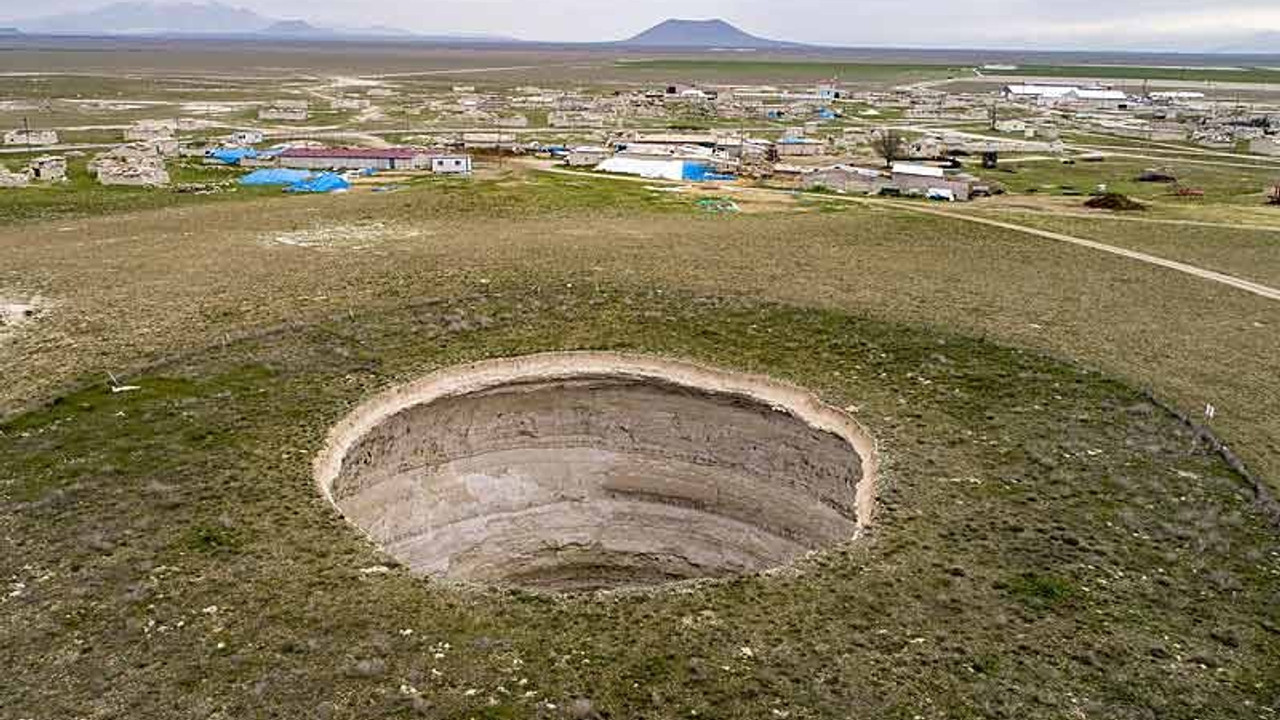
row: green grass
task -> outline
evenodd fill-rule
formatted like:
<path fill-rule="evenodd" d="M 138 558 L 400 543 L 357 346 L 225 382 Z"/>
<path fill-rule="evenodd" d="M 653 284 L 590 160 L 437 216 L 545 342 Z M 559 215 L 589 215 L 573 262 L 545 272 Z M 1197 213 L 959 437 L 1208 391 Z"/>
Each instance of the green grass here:
<path fill-rule="evenodd" d="M 830 61 L 681 59 L 664 59 L 660 60 L 626 60 L 615 63 L 614 69 L 625 75 L 642 73 L 656 76 L 663 73 L 673 81 L 687 81 L 696 79 L 747 80 L 787 82 L 813 82 L 829 80 L 833 78 L 846 82 L 897 82 L 965 76 L 970 73 L 968 68 L 921 64 L 887 64 L 853 63 Z"/>
<path fill-rule="evenodd" d="M 0 650 L 10 681 L 0 685 L 0 703 L 17 716 L 87 716 L 123 706 L 139 717 L 559 717 L 578 698 L 606 717 L 849 717 L 850 707 L 870 718 L 1057 718 L 1077 711 L 1111 717 L 1254 717 L 1277 698 L 1276 535 L 1256 513 L 1238 478 L 1213 456 L 1188 453 L 1190 433 L 1130 389 L 1076 366 L 923 327 L 878 323 L 846 315 L 601 281 L 597 274 L 535 275 L 511 267 L 480 291 L 444 278 L 411 302 L 361 307 L 201 349 L 123 378 L 142 390 L 112 395 L 96 380 L 0 427 L 1 505 L 11 546 L 0 560 L 7 587 Z M 882 443 L 886 464 L 876 528 L 868 539 L 801 562 L 798 573 L 738 579 L 652 595 L 552 599 L 521 592 L 461 591 L 412 577 L 380 554 L 315 496 L 308 465 L 327 428 L 363 396 L 441 366 L 499 355 L 577 347 L 671 354 L 795 381 L 858 413 Z M 392 573 L 366 576 L 359 569 L 389 562 Z"/>
<path fill-rule="evenodd" d="M 1136 250 L 1255 281 L 1274 287 L 1280 287 L 1280 232 L 1253 229 L 1137 222 L 1102 218 L 1054 217 L 1049 215 L 1023 214 L 1006 219 L 1039 228 L 1068 234 Z M 1274 224 L 1280 228 L 1280 210 L 1274 216 Z M 1147 213 L 1137 213 L 1137 219 L 1141 220 Z"/>
<path fill-rule="evenodd" d="M 110 187 L 102 185 L 89 175 L 86 166 L 91 157 L 69 158 L 67 183 L 35 184 L 25 188 L 0 189 L 0 226 L 41 220 L 72 219 L 196 204 L 248 200 L 278 193 L 278 189 L 242 188 L 233 184 L 224 192 L 209 194 L 178 194 L 170 188 Z M 168 164 L 172 183 L 233 183 L 240 173 L 224 168 L 205 166 L 187 161 L 173 161 Z M 0 162 L 15 170 L 25 165 L 23 156 L 0 156 Z"/>
<path fill-rule="evenodd" d="M 985 179 L 999 182 L 1013 192 L 1060 195 L 1066 186 L 1087 194 L 1100 184 L 1106 184 L 1110 190 L 1142 199 L 1159 199 L 1169 202 L 1182 203 L 1260 205 L 1263 201 L 1261 193 L 1280 176 L 1280 166 L 1275 171 L 1185 163 L 1173 155 L 1166 159 L 1152 160 L 1109 158 L 1101 162 L 1078 162 L 1073 165 L 1063 165 L 1057 162 L 1009 163 L 994 171 L 977 168 L 971 170 Z M 1168 168 L 1183 186 L 1204 190 L 1205 196 L 1196 200 L 1171 198 L 1172 186 L 1168 184 L 1138 182 L 1137 177 L 1147 168 Z"/>

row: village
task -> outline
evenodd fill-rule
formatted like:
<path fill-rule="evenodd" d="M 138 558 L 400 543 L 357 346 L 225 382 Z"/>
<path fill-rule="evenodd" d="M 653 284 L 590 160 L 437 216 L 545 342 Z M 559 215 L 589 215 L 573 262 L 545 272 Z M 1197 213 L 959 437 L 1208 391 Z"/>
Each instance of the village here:
<path fill-rule="evenodd" d="M 226 190 L 233 182 L 182 183 L 170 177 L 174 165 L 224 166 L 245 172 L 234 183 L 247 186 L 278 185 L 291 192 L 321 193 L 380 188 L 420 176 L 466 176 L 501 163 L 504 156 L 559 165 L 576 170 L 683 183 L 727 183 L 840 194 L 890 196 L 960 203 L 1011 191 L 1008 174 L 1033 165 L 1100 163 L 1112 156 L 1139 157 L 1133 147 L 1146 148 L 1150 165 L 1139 174 L 1174 186 L 1174 194 L 1199 198 L 1205 189 L 1180 183 L 1158 160 L 1195 158 L 1224 167 L 1280 156 L 1280 102 L 1240 102 L 1198 91 L 1149 89 L 1133 92 L 1102 84 L 1041 81 L 993 85 L 975 69 L 976 76 L 953 84 L 923 83 L 871 89 L 836 79 L 812 84 L 754 84 L 674 83 L 628 90 L 550 89 L 538 86 L 402 88 L 391 82 L 343 78 L 290 91 L 293 95 L 248 104 L 254 120 L 236 124 L 220 117 L 234 109 L 187 102 L 188 116 L 138 119 L 120 128 L 118 144 L 60 142 L 60 129 L 29 122 L 4 134 L 4 150 L 20 162 L 0 160 L 0 189 L 62 183 L 71 171 L 68 159 L 85 158 L 84 170 L 97 184 L 198 192 Z M 1085 188 L 1062 182 L 1059 194 L 1107 194 L 1105 182 Z M 1252 188 L 1280 203 L 1280 188 Z"/>

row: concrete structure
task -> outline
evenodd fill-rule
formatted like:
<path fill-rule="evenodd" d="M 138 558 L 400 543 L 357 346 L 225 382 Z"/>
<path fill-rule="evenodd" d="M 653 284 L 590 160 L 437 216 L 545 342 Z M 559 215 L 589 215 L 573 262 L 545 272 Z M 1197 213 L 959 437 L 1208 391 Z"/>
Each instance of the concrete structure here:
<path fill-rule="evenodd" d="M 874 169 L 845 165 L 838 165 L 827 168 L 823 168 L 802 174 L 800 181 L 802 188 L 810 190 L 829 190 L 841 193 L 860 194 L 877 194 L 883 186 L 889 185 L 889 179 L 881 172 Z"/>
<path fill-rule="evenodd" d="M 259 144 L 265 141 L 265 136 L 263 132 L 258 130 L 239 130 L 232 133 L 229 137 L 230 142 L 236 145 L 245 146 L 250 146 Z"/>
<path fill-rule="evenodd" d="M 18 188 L 27 187 L 31 181 L 31 177 L 29 173 L 25 172 L 11 172 L 2 165 L 0 165 L 0 188 Z"/>
<path fill-rule="evenodd" d="M 1026 121 L 1018 119 L 1008 119 L 996 121 L 994 129 L 998 132 L 1016 134 L 1025 134 L 1029 127 Z"/>
<path fill-rule="evenodd" d="M 133 186 L 156 187 L 170 184 L 170 177 L 161 157 L 148 159 L 134 159 L 100 158 L 93 163 L 91 170 L 101 184 L 109 186 Z"/>
<path fill-rule="evenodd" d="M 88 164 L 88 170 L 102 185 L 146 186 L 150 187 L 167 185 L 171 181 L 165 164 L 165 156 L 158 142 L 121 145 L 96 157 Z"/>
<path fill-rule="evenodd" d="M 511 150 L 517 147 L 519 140 L 517 135 L 513 133 L 491 132 L 471 132 L 462 134 L 462 144 L 465 149 L 484 150 Z"/>
<path fill-rule="evenodd" d="M 58 133 L 53 130 L 36 130 L 16 129 L 5 133 L 3 140 L 5 145 L 12 146 L 29 145 L 33 146 L 54 145 L 58 143 Z"/>
<path fill-rule="evenodd" d="M 330 104 L 331 109 L 340 111 L 361 110 L 371 107 L 372 103 L 369 99 L 364 98 L 340 97 L 332 100 Z"/>
<path fill-rule="evenodd" d="M 900 193 L 926 196 L 935 191 L 949 192 L 956 201 L 968 201 L 972 196 L 972 190 L 978 179 L 972 176 L 964 175 L 949 176 L 942 168 L 930 166 L 905 163 L 895 163 L 892 168 L 890 183 L 887 187 L 896 188 Z"/>
<path fill-rule="evenodd" d="M 382 149 L 360 148 L 291 148 L 278 154 L 278 163 L 281 167 L 302 169 L 335 170 L 369 169 L 378 170 L 422 170 L 430 168 L 430 158 L 427 152 L 411 148 L 388 148 Z"/>
<path fill-rule="evenodd" d="M 817 87 L 815 95 L 821 100 L 826 101 L 840 99 L 844 95 L 835 83 L 820 83 Z"/>
<path fill-rule="evenodd" d="M 430 169 L 433 174 L 464 175 L 469 175 L 472 171 L 472 159 L 470 155 L 454 154 L 432 154 L 430 158 Z"/>
<path fill-rule="evenodd" d="M 803 137 L 789 137 L 781 140 L 773 146 L 778 157 L 813 156 L 823 155 L 826 151 L 826 142 Z"/>
<path fill-rule="evenodd" d="M 566 159 L 568 165 L 574 167 L 594 167 L 613 155 L 613 151 L 608 148 L 592 146 L 579 146 L 571 149 Z"/>
<path fill-rule="evenodd" d="M 1251 140 L 1249 147 L 1249 151 L 1256 154 L 1272 156 L 1280 156 L 1280 136 L 1267 136 Z"/>
<path fill-rule="evenodd" d="M 126 142 L 136 142 L 171 139 L 175 133 L 173 124 L 160 121 L 144 120 L 135 123 L 124 131 L 124 138 Z"/>
<path fill-rule="evenodd" d="M 857 539 L 873 521 L 877 459 L 875 441 L 852 418 L 801 389 L 767 380 L 667 360 L 601 353 L 557 353 L 486 362 L 448 370 L 393 389 L 365 403 L 335 427 L 315 464 L 316 482 L 325 499 L 413 572 L 453 581 L 486 582 L 557 591 L 652 585 L 675 580 L 755 572 L 786 564 L 812 551 Z"/>
<path fill-rule="evenodd" d="M 270 105 L 261 107 L 258 113 L 259 120 L 295 121 L 306 121 L 309 117 L 309 103 L 304 100 L 279 100 Z"/>
<path fill-rule="evenodd" d="M 67 178 L 67 162 L 64 156 L 42 156 L 34 159 L 28 164 L 27 171 L 33 181 L 40 182 L 64 182 Z"/>
<path fill-rule="evenodd" d="M 1122 91 L 1105 89 L 1089 89 L 1075 88 L 1064 98 L 1067 103 L 1077 106 L 1086 107 L 1093 109 L 1108 109 L 1113 110 L 1125 108 L 1129 102 L 1129 96 Z"/>
<path fill-rule="evenodd" d="M 528 117 L 524 115 L 513 115 L 509 116 L 499 116 L 493 120 L 493 126 L 501 128 L 524 128 L 528 127 L 529 123 Z"/>
<path fill-rule="evenodd" d="M 1029 85 L 1010 85 L 1002 89 L 1001 94 L 1006 100 L 1036 103 L 1042 105 L 1069 105 L 1099 109 L 1117 109 L 1126 105 L 1129 101 L 1128 96 L 1122 91 L 1096 87 L 1086 88 L 1070 85 Z"/>

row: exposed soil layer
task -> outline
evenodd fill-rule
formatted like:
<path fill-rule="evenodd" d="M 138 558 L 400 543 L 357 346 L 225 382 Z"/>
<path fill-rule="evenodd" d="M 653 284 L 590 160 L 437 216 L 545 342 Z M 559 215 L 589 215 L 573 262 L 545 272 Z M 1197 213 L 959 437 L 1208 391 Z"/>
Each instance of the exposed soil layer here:
<path fill-rule="evenodd" d="M 321 488 L 350 521 L 414 571 L 442 578 L 561 591 L 625 587 L 757 571 L 782 565 L 808 552 L 850 540 L 870 518 L 875 446 L 850 418 L 807 393 L 760 378 L 732 375 L 687 364 L 615 355 L 568 352 L 466 366 L 387 393 L 360 408 L 335 431 L 317 466 Z"/>

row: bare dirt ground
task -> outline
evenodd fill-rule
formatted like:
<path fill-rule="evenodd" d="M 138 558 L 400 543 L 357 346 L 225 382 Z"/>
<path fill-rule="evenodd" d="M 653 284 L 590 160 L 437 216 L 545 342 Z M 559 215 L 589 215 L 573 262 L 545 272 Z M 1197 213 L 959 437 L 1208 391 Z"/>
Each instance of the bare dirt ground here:
<path fill-rule="evenodd" d="M 871 521 L 877 458 L 874 440 L 855 420 L 803 390 L 773 381 L 660 358 L 604 353 L 564 353 L 527 356 L 451 368 L 372 398 L 335 428 L 315 467 L 322 494 L 391 554 L 418 572 L 452 580 L 497 582 L 548 590 L 613 588 L 766 570 L 862 535 Z M 807 482 L 797 482 L 799 468 L 806 468 Z M 438 449 L 424 459 L 423 443 Z"/>

